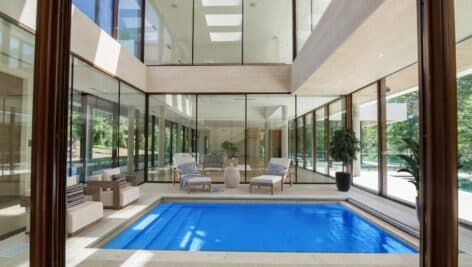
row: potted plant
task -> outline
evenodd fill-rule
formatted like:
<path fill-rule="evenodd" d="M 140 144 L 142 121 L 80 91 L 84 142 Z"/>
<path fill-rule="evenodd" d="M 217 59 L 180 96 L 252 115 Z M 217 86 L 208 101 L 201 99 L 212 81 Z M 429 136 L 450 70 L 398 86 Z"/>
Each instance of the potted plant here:
<path fill-rule="evenodd" d="M 330 143 L 329 149 L 331 158 L 335 161 L 339 161 L 343 163 L 343 172 L 336 172 L 336 180 L 337 190 L 345 192 L 349 191 L 351 183 L 351 173 L 344 171 L 351 162 L 356 159 L 356 152 L 359 151 L 359 142 L 357 139 L 353 130 L 345 128 L 335 131 L 332 139 Z"/>
<path fill-rule="evenodd" d="M 402 140 L 409 149 L 411 153 L 407 155 L 398 155 L 403 162 L 403 166 L 396 172 L 406 172 L 408 173 L 413 177 L 408 180 L 415 186 L 417 194 L 416 197 L 416 207 L 417 217 L 419 218 L 420 211 L 418 195 L 419 189 L 419 146 L 418 142 L 411 138 L 403 138 Z"/>

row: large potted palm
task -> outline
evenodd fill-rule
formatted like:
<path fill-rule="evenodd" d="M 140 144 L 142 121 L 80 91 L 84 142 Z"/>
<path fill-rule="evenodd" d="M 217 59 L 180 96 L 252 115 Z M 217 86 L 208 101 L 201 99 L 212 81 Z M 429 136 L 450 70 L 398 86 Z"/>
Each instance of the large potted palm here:
<path fill-rule="evenodd" d="M 418 142 L 411 138 L 403 138 L 402 140 L 405 145 L 409 148 L 410 152 L 409 154 L 403 154 L 399 156 L 402 161 L 402 167 L 396 172 L 404 172 L 408 173 L 413 177 L 408 180 L 415 186 L 417 194 L 416 199 L 416 208 L 417 216 L 419 219 L 420 209 L 418 197 L 419 187 L 419 146 Z"/>
<path fill-rule="evenodd" d="M 330 143 L 329 149 L 331 158 L 335 161 L 339 161 L 343 163 L 343 171 L 339 172 L 336 172 L 336 184 L 339 191 L 347 192 L 350 188 L 351 182 L 351 173 L 345 171 L 348 165 L 352 163 L 352 161 L 356 159 L 356 152 L 359 151 L 359 142 L 357 139 L 353 130 L 345 128 L 334 131 L 333 137 Z"/>

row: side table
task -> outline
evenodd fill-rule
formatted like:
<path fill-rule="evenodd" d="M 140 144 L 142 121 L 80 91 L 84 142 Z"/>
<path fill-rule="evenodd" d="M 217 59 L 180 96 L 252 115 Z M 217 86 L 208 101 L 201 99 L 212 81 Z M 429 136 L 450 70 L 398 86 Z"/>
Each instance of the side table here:
<path fill-rule="evenodd" d="M 238 167 L 226 167 L 224 170 L 224 175 L 225 187 L 230 188 L 237 188 L 239 184 L 240 180 L 240 171 Z"/>

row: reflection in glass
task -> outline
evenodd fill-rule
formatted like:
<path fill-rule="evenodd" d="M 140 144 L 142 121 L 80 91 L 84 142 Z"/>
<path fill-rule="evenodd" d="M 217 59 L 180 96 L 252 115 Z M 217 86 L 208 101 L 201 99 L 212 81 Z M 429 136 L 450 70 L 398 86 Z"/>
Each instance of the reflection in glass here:
<path fill-rule="evenodd" d="M 145 143 L 144 127 L 145 109 L 145 95 L 133 88 L 121 82 L 120 87 L 120 112 L 118 138 L 118 145 L 119 165 L 122 171 L 123 172 L 135 175 L 138 177 L 138 182 L 144 181 L 144 157 L 145 151 L 144 147 Z"/>
<path fill-rule="evenodd" d="M 305 153 L 304 157 L 305 159 L 305 168 L 309 170 L 313 170 L 313 118 L 313 114 L 312 112 L 305 114 L 305 131 L 304 135 L 305 143 Z"/>
<path fill-rule="evenodd" d="M 230 6 L 217 4 L 213 5 L 203 1 L 194 1 L 195 5 L 194 10 L 194 64 L 230 63 L 240 64 L 242 59 L 242 6 L 241 1 L 235 1 L 235 4 Z"/>
<path fill-rule="evenodd" d="M 198 159 L 199 164 L 205 172 L 207 176 L 211 177 L 213 181 L 223 181 L 223 171 L 229 160 L 239 166 L 241 174 L 241 179 L 244 180 L 244 174 L 245 168 L 251 170 L 253 166 L 248 163 L 246 167 L 245 156 L 246 155 L 245 146 L 247 141 L 248 155 L 259 155 L 259 130 L 252 128 L 247 128 L 247 140 L 245 140 L 246 129 L 245 128 L 245 95 L 198 95 L 198 152 L 200 153 Z"/>
<path fill-rule="evenodd" d="M 331 142 L 333 136 L 336 130 L 340 130 L 344 127 L 345 119 L 345 113 L 344 100 L 342 99 L 329 104 L 329 114 L 328 118 L 329 122 L 328 121 L 329 131 L 329 142 Z M 343 163 L 334 161 L 330 158 L 329 166 L 329 170 L 328 172 L 330 176 L 334 177 L 336 172 L 343 170 Z"/>
<path fill-rule="evenodd" d="M 145 11 L 145 64 L 192 64 L 192 31 L 193 23 L 192 19 L 193 9 L 193 0 L 147 0 Z"/>
<path fill-rule="evenodd" d="M 74 115 L 74 109 L 82 114 L 74 117 L 73 126 L 74 131 L 78 131 L 73 135 L 81 135 L 80 142 L 86 142 L 79 147 L 86 149 L 80 155 L 81 161 L 73 161 L 71 165 L 77 168 L 71 172 L 72 175 L 79 175 L 81 181 L 87 180 L 89 176 L 100 173 L 103 169 L 115 167 L 116 157 L 117 128 L 119 117 L 118 113 L 119 111 L 119 86 L 118 81 L 93 68 L 93 67 L 75 58 L 74 61 L 74 76 L 73 87 L 75 99 L 73 101 L 75 107 L 72 108 Z M 81 124 L 78 120 L 82 120 Z M 85 162 L 85 166 L 81 163 Z"/>
<path fill-rule="evenodd" d="M 305 140 L 304 139 L 305 135 L 304 130 L 304 120 L 303 116 L 298 118 L 297 119 L 297 166 L 301 168 L 304 168 L 304 160 L 305 162 L 304 154 L 305 152 L 304 147 L 305 149 L 304 144 Z"/>
<path fill-rule="evenodd" d="M 311 16 L 312 0 L 296 0 L 296 38 L 297 52 L 301 50 L 304 44 L 311 34 L 312 31 L 311 26 L 312 20 Z"/>
<path fill-rule="evenodd" d="M 328 174 L 327 154 L 326 137 L 326 116 L 324 108 L 320 108 L 315 111 L 315 125 L 316 129 L 315 133 L 316 147 L 316 171 L 322 174 Z"/>
<path fill-rule="evenodd" d="M 247 160 L 248 172 L 247 170 L 248 179 L 262 174 L 271 158 L 276 157 L 289 157 L 289 121 L 294 115 L 294 97 L 289 97 L 286 95 L 248 95 L 247 100 L 247 121 L 248 143 Z"/>
<path fill-rule="evenodd" d="M 404 164 L 398 155 L 408 155 L 411 151 L 402 139 L 411 138 L 418 142 L 419 131 L 418 110 L 418 74 L 417 65 L 415 64 L 387 78 L 387 104 L 386 108 L 387 126 L 386 132 L 387 146 L 387 195 L 411 203 L 415 203 L 416 191 L 415 186 L 407 181 L 413 177 L 406 172 L 398 172 L 398 170 Z"/>
<path fill-rule="evenodd" d="M 459 189 L 458 193 L 459 199 L 459 217 L 461 220 L 472 224 L 472 143 L 471 139 L 472 131 L 472 114 L 471 116 L 472 107 L 472 37 L 457 44 L 456 48 L 457 60 L 457 116 L 458 120 L 457 124 L 458 128 L 458 155 L 459 159 L 458 166 L 458 185 Z M 468 27 L 470 31 L 472 27 Z M 469 12 L 472 11 L 469 7 Z"/>
<path fill-rule="evenodd" d="M 360 143 L 360 150 L 357 154 L 357 160 L 354 160 L 353 165 L 353 183 L 378 192 L 378 144 L 378 136 L 377 97 L 377 85 L 376 83 L 353 94 L 352 97 L 353 106 L 352 111 L 353 129 Z"/>
<path fill-rule="evenodd" d="M 195 135 L 196 123 L 196 95 L 151 95 L 149 98 L 149 128 L 153 136 L 149 140 L 150 147 L 148 156 L 151 162 L 148 168 L 148 181 L 172 181 L 172 165 L 176 154 L 185 153 L 191 153 L 194 158 L 197 158 L 196 147 L 191 145 Z M 187 144 L 188 140 L 191 143 Z"/>
<path fill-rule="evenodd" d="M 292 1 L 280 0 L 250 0 L 244 2 L 244 17 L 243 21 L 244 25 L 244 44 L 244 58 L 243 62 L 246 64 L 257 63 L 267 63 L 292 64 Z"/>
<path fill-rule="evenodd" d="M 29 236 L 25 234 L 25 229 L 29 233 L 30 217 L 30 208 L 26 205 L 24 200 L 28 199 L 31 194 L 30 183 L 32 124 L 33 80 L 34 54 L 34 36 L 0 17 L 0 155 L 0 255 L 10 255 L 13 247 L 21 252 L 15 255 L 15 260 L 21 262 L 27 259 L 28 253 Z M 1 244 L 3 240 L 8 240 L 8 245 Z"/>
<path fill-rule="evenodd" d="M 113 14 L 113 0 L 73 0 L 73 4 L 78 8 L 108 34 L 112 35 L 113 27 L 112 28 Z"/>
<path fill-rule="evenodd" d="M 141 58 L 141 36 L 142 11 L 141 0 L 118 0 L 118 40 L 122 46 L 128 50 L 131 54 L 138 58 Z"/>

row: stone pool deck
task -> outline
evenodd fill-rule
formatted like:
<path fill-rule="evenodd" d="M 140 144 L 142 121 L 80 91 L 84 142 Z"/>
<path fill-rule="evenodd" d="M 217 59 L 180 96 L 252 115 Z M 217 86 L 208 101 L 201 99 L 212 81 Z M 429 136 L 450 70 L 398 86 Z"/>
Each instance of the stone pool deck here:
<path fill-rule="evenodd" d="M 252 194 L 248 193 L 248 185 L 241 185 L 235 189 L 227 189 L 222 185 L 214 185 L 225 190 L 221 192 L 193 192 L 189 194 L 179 190 L 178 185 L 151 183 L 141 185 L 141 199 L 121 210 L 105 210 L 103 219 L 80 232 L 76 235 L 67 239 L 67 266 L 79 266 L 83 267 L 94 266 L 321 266 L 418 266 L 418 254 L 372 254 L 280 253 L 207 252 L 154 251 L 136 250 L 107 250 L 94 247 L 99 241 L 115 232 L 126 224 L 132 218 L 140 214 L 161 199 L 235 200 L 242 201 L 294 201 L 298 202 L 311 201 L 346 201 L 352 209 L 409 242 L 417 244 L 416 236 L 418 227 L 415 210 L 403 205 L 365 192 L 356 188 L 347 193 L 337 191 L 335 185 L 296 185 L 272 196 L 268 191 L 262 189 Z M 460 266 L 472 267 L 472 231 L 460 227 L 460 248 L 463 252 L 460 256 Z M 27 266 L 27 249 L 13 257 L 0 257 L 0 266 Z M 0 242 L 0 250 L 13 242 L 17 245 L 22 243 L 27 245 L 28 237 L 21 233 Z"/>

